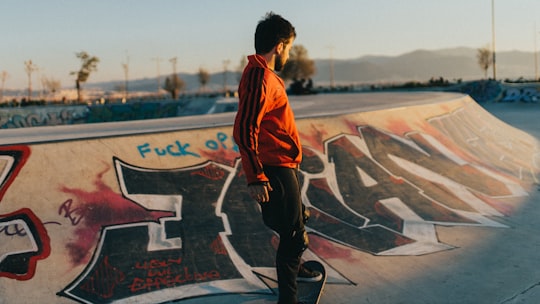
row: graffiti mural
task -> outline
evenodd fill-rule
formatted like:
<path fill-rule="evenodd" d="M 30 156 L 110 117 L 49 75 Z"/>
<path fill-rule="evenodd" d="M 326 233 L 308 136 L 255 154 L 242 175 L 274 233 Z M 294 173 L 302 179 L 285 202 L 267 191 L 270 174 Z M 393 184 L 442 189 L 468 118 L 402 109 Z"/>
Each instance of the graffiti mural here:
<path fill-rule="evenodd" d="M 229 294 L 275 295 L 276 274 L 273 266 L 278 236 L 264 226 L 258 205 L 249 198 L 237 148 L 231 137 L 231 126 L 155 134 L 25 146 L 9 146 L 0 148 L 0 208 L 0 279 L 8 288 L 0 290 L 9 297 L 20 296 L 22 288 L 13 282 L 25 280 L 41 286 L 49 282 L 49 273 L 55 273 L 55 281 L 47 287 L 49 302 L 78 303 L 145 302 L 160 303 Z M 479 106 L 458 101 L 456 105 L 434 106 L 437 111 L 423 109 L 428 115 L 410 112 L 408 117 L 390 112 L 385 116 L 352 114 L 335 118 L 304 119 L 299 121 L 304 150 L 300 173 L 302 199 L 312 213 L 306 227 L 313 241 L 305 256 L 324 262 L 329 274 L 328 284 L 356 285 L 333 261 L 341 258 L 332 248 L 377 256 L 422 255 L 453 249 L 453 245 L 438 240 L 436 226 L 457 226 L 505 228 L 499 218 L 513 215 L 514 199 L 527 196 L 525 185 L 537 182 L 538 170 L 531 161 L 538 153 L 536 146 L 521 134 L 510 132 L 496 121 L 490 121 Z M 14 201 L 42 179 L 29 180 L 45 169 L 56 174 L 44 175 L 47 186 L 36 190 L 35 205 Z M 83 160 L 78 155 L 92 155 Z"/>
<path fill-rule="evenodd" d="M 499 101 L 504 102 L 519 102 L 532 103 L 536 103 L 540 102 L 540 87 L 532 85 L 528 86 L 526 85 L 524 86 L 519 86 L 513 87 L 509 86 L 504 89 L 502 99 Z"/>
<path fill-rule="evenodd" d="M 12 279 L 21 280 L 28 280 L 32 278 L 35 272 L 37 261 L 46 258 L 50 253 L 49 238 L 43 225 L 31 210 L 25 208 L 10 214 L 0 215 L 0 239 L 2 246 L 0 253 L 0 277 L 4 276 Z"/>
<path fill-rule="evenodd" d="M 28 280 L 32 278 L 35 272 L 38 260 L 47 258 L 50 252 L 49 238 L 43 224 L 31 210 L 26 207 L 8 214 L 0 214 L 0 277 L 5 277 L 18 280 Z M 1 199 L 24 165 L 30 154 L 29 148 L 25 146 L 15 146 L 11 147 L 0 147 L 0 201 Z"/>
<path fill-rule="evenodd" d="M 88 114 L 88 106 L 31 106 L 33 107 L 13 108 L 8 108 L 0 109 L 0 129 L 19 128 L 41 126 L 51 126 L 82 123 L 86 121 Z"/>
<path fill-rule="evenodd" d="M 82 276 L 60 294 L 88 303 L 101 303 L 128 298 L 132 300 L 143 299 L 151 292 L 155 301 L 166 301 L 211 295 L 210 288 L 221 293 L 272 293 L 262 282 L 261 276 L 272 272 L 274 267 L 275 235 L 261 223 L 259 207 L 249 199 L 245 189 L 245 180 L 238 158 L 232 166 L 209 161 L 195 166 L 177 169 L 164 169 L 140 168 L 114 157 L 113 162 L 123 196 L 146 210 L 170 212 L 170 216 L 151 222 L 109 226 L 104 229 L 92 261 Z M 358 134 L 342 134 L 328 139 L 324 144 L 326 150 L 322 154 L 307 146 L 301 167 L 302 193 L 312 216 L 307 225 L 309 233 L 348 247 L 378 255 L 418 255 L 454 248 L 437 240 L 435 225 L 468 225 L 505 227 L 488 217 L 503 214 L 472 193 L 478 191 L 488 196 L 512 195 L 508 181 L 488 175 L 464 162 L 456 163 L 437 150 L 442 145 L 432 138 L 428 141 L 420 134 L 412 134 L 406 138 L 398 137 L 369 126 L 356 126 Z M 456 181 L 464 181 L 474 190 L 470 191 Z M 98 276 L 106 271 L 110 277 L 104 278 Z M 98 280 L 108 284 L 97 284 Z"/>
<path fill-rule="evenodd" d="M 177 101 L 148 101 L 144 102 L 135 102 L 126 104 L 84 105 L 57 105 L 35 106 L 4 108 L 0 109 L 0 129 L 26 128 L 26 127 L 49 126 L 65 125 L 121 121 L 162 118 L 181 116 L 184 115 L 180 110 L 185 102 Z"/>

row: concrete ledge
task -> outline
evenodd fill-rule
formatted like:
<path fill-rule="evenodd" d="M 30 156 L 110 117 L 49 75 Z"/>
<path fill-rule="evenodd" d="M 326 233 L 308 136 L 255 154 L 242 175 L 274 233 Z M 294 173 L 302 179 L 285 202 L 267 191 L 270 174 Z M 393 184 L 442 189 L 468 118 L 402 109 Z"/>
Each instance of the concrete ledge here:
<path fill-rule="evenodd" d="M 220 113 L 222 114 L 202 115 L 132 121 L 52 126 L 0 130 L 0 145 L 44 142 L 129 135 L 204 128 L 231 125 L 234 119 L 235 113 Z M 417 93 L 377 93 L 355 94 L 337 94 L 298 96 L 290 97 L 297 118 L 305 118 L 336 115 L 350 113 L 371 111 L 416 105 L 446 102 L 452 99 L 458 99 L 467 96 L 462 94 L 429 92 Z"/>

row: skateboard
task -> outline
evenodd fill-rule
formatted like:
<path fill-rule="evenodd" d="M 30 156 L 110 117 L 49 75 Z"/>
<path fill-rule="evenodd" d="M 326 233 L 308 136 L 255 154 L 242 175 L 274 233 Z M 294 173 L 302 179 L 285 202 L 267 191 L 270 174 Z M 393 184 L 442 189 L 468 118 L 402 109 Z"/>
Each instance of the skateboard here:
<path fill-rule="evenodd" d="M 312 260 L 304 263 L 306 267 L 314 271 L 318 271 L 322 274 L 322 278 L 318 281 L 314 282 L 298 282 L 298 301 L 303 303 L 310 304 L 315 304 L 319 303 L 320 298 L 326 282 L 327 275 L 324 267 L 321 263 L 317 261 Z"/>

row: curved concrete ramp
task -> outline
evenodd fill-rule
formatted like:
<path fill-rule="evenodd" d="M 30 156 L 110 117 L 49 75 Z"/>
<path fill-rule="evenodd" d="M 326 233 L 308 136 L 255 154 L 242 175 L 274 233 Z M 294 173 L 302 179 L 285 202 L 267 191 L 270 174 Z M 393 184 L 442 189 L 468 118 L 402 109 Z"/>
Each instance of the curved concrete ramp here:
<path fill-rule="evenodd" d="M 249 199 L 230 125 L 235 114 L 226 114 L 123 124 L 88 125 L 63 128 L 37 128 L 4 132 L 0 156 L 0 303 L 275 303 L 274 255 L 277 237 L 262 224 L 257 204 Z M 517 290 L 540 281 L 539 270 L 531 270 L 537 258 L 507 266 L 504 260 L 514 255 L 512 247 L 503 253 L 489 249 L 501 234 L 510 237 L 522 224 L 523 210 L 529 209 L 539 180 L 540 159 L 538 139 L 495 118 L 467 96 L 452 94 L 393 94 L 324 95 L 299 98 L 293 102 L 304 147 L 304 160 L 301 166 L 302 195 L 313 216 L 308 223 L 311 245 L 304 258 L 320 260 L 327 266 L 329 277 L 322 303 L 513 303 Z M 510 281 L 475 275 L 493 268 L 504 269 Z M 524 267 L 532 277 L 516 279 L 515 267 Z M 522 238 L 534 238 L 531 245 L 539 251 L 538 237 L 531 233 Z M 436 284 L 431 292 L 423 289 Z M 453 294 L 435 293 L 441 289 Z"/>

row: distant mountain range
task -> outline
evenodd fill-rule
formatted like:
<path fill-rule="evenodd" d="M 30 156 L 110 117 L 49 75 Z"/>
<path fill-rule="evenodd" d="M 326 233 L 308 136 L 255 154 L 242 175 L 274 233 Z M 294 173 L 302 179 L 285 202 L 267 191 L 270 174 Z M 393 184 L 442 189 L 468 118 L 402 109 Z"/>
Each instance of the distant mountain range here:
<path fill-rule="evenodd" d="M 477 49 L 469 48 L 454 48 L 431 51 L 419 50 L 393 57 L 387 56 L 366 56 L 349 60 L 334 60 L 334 82 L 344 84 L 348 82 L 361 83 L 394 82 L 404 82 L 413 80 L 425 82 L 432 78 L 442 77 L 450 81 L 459 79 L 470 80 L 484 78 L 484 71 L 480 68 L 477 58 Z M 507 78 L 516 79 L 520 77 L 529 78 L 535 78 L 534 53 L 530 52 L 511 51 L 507 52 L 496 53 L 497 78 L 503 80 Z M 314 82 L 329 82 L 330 76 L 330 60 L 316 60 L 318 73 L 314 78 Z M 488 77 L 492 77 L 491 67 L 488 71 Z"/>
<path fill-rule="evenodd" d="M 314 59 L 317 71 L 313 78 L 315 86 L 325 86 L 330 84 L 330 68 L 333 61 L 334 70 L 334 84 L 339 85 L 383 83 L 401 83 L 409 81 L 416 81 L 425 82 L 432 78 L 442 77 L 450 81 L 460 79 L 464 81 L 484 78 L 484 72 L 480 67 L 477 60 L 477 49 L 460 47 L 456 48 L 436 50 L 417 50 L 397 56 L 365 56 L 354 59 Z M 533 52 L 510 51 L 497 53 L 496 58 L 497 77 L 499 80 L 524 78 L 531 79 L 535 77 L 535 59 Z M 128 84 L 130 91 L 157 91 L 157 78 L 145 78 L 144 79 L 130 80 Z M 184 80 L 187 92 L 196 92 L 200 87 L 197 74 L 179 73 L 180 77 Z M 124 84 L 123 80 L 85 84 L 86 88 L 99 88 L 106 91 L 118 90 Z M 224 85 L 224 72 L 211 74 L 210 80 L 205 89 L 209 91 L 222 89 Z M 226 75 L 228 88 L 235 90 L 240 76 L 239 71 L 228 71 Z M 488 77 L 492 77 L 491 67 L 488 71 Z M 161 79 L 161 84 L 165 82 L 166 74 Z"/>

